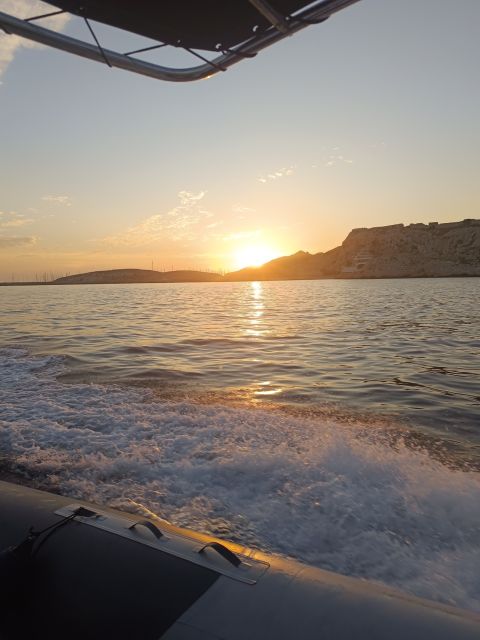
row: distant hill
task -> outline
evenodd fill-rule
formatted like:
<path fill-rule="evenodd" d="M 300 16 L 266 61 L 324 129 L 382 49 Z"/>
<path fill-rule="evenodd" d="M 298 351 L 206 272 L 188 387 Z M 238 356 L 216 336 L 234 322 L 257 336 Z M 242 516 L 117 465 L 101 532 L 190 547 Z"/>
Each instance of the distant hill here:
<path fill-rule="evenodd" d="M 160 272 L 152 270 L 132 269 L 113 269 L 115 270 L 97 271 L 67 276 L 54 280 L 52 284 L 104 284 L 137 283 L 200 282 L 220 281 L 223 278 L 219 274 L 195 271 L 193 270 L 182 270 L 166 272 Z"/>
<path fill-rule="evenodd" d="M 314 279 L 332 275 L 328 273 L 328 265 L 334 256 L 339 252 L 340 248 L 336 248 L 328 252 L 324 253 L 311 254 L 307 252 L 300 251 L 290 256 L 282 257 L 273 260 L 259 267 L 248 267 L 225 275 L 225 279 L 229 281 L 250 280 L 254 280 L 258 279 L 265 280 L 299 279 Z"/>
<path fill-rule="evenodd" d="M 353 229 L 341 245 L 324 253 L 311 254 L 302 252 L 273 260 L 260 267 L 250 267 L 225 275 L 226 280 L 263 280 L 341 278 L 443 277 L 456 276 L 480 276 L 480 220 L 468 219 L 460 222 L 398 225 Z"/>
<path fill-rule="evenodd" d="M 164 272 L 136 269 L 120 269 L 79 274 L 56 279 L 52 284 L 87 284 L 194 282 L 270 280 L 336 278 L 377 278 L 424 277 L 480 276 L 480 220 L 467 219 L 460 222 L 447 223 L 411 224 L 407 226 L 400 224 L 381 227 L 353 229 L 340 246 L 323 253 L 311 254 L 303 251 L 273 260 L 259 267 L 249 267 L 224 275 L 188 270 Z"/>

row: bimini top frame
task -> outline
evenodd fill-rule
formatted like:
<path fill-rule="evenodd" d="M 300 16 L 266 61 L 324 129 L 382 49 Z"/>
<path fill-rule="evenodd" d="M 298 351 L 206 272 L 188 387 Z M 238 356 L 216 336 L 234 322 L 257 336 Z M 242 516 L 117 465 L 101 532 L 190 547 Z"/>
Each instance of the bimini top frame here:
<path fill-rule="evenodd" d="M 52 0 L 49 4 L 54 5 L 57 10 L 45 14 L 24 19 L 0 12 L 0 28 L 8 34 L 14 34 L 98 62 L 158 79 L 177 82 L 184 82 L 203 79 L 221 71 L 226 71 L 229 67 L 246 58 L 254 57 L 259 51 L 310 25 L 324 21 L 333 14 L 359 1 L 355 0 L 271 0 L 224 0 L 220 1 L 184 0 L 152 2 L 97 0 Z M 92 20 L 149 38 L 158 33 L 162 38 L 153 37 L 154 44 L 124 53 L 103 48 L 93 29 Z M 41 26 L 36 21 L 62 13 L 70 13 L 84 20 L 92 37 L 93 43 L 83 41 Z M 182 68 L 167 67 L 134 57 L 139 54 L 161 48 L 171 46 L 184 49 L 201 61 L 197 66 Z M 165 29 L 162 20 L 158 20 L 159 28 L 152 27 L 152 18 L 163 17 L 169 29 Z M 209 21 L 197 19 L 204 6 Z M 197 49 L 215 51 L 211 60 Z M 215 10 L 223 10 L 223 15 L 216 20 Z M 217 26 L 217 31 L 212 31 L 212 25 Z M 192 28 L 198 22 L 199 29 Z"/>

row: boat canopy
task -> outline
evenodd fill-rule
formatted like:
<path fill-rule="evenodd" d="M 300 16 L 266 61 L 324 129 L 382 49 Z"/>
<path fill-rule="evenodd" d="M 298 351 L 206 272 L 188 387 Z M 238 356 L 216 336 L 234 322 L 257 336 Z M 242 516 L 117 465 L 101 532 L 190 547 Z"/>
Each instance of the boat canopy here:
<path fill-rule="evenodd" d="M 226 69 L 240 60 L 254 56 L 262 49 L 310 25 L 322 22 L 335 13 L 360 0 L 203 0 L 49 0 L 52 11 L 22 19 L 15 16 L 0 12 L 0 26 L 5 32 L 22 36 L 38 42 L 117 67 L 165 80 L 182 81 L 201 79 Z M 122 52 L 110 50 L 102 46 L 93 23 L 101 23 L 150 40 L 134 50 Z M 137 57 L 168 46 L 182 48 L 194 56 L 198 62 L 195 67 L 179 68 L 168 67 Z M 42 23 L 43 19 L 62 13 L 66 13 L 79 18 L 88 25 L 89 41 L 83 41 L 45 27 Z"/>

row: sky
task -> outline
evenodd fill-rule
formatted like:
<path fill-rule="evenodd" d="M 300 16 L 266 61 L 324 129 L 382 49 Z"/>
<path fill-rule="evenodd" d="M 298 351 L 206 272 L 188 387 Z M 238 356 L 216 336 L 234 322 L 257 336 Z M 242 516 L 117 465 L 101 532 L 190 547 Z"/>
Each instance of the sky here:
<path fill-rule="evenodd" d="M 0 33 L 0 281 L 20 281 L 100 269 L 130 268 L 231 270 L 301 250 L 317 253 L 339 245 L 352 228 L 416 222 L 444 222 L 479 217 L 480 86 L 478 73 L 480 46 L 480 0 L 362 0 L 319 25 L 315 25 L 208 80 L 185 84 L 163 82 L 125 72 Z M 42 3 L 28 0 L 0 0 L 0 11 L 32 16 Z M 58 19 L 55 26 L 74 36 L 88 38 L 77 22 Z M 100 29 L 101 35 L 116 40 L 117 36 Z"/>

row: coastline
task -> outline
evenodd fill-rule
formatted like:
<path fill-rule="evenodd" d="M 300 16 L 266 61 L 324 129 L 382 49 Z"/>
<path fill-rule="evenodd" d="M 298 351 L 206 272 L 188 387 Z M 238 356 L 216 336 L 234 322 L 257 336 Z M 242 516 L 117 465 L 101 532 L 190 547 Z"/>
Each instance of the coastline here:
<path fill-rule="evenodd" d="M 192 284 L 244 282 L 278 282 L 301 281 L 334 280 L 404 280 L 445 279 L 479 278 L 480 274 L 452 274 L 448 275 L 427 275 L 409 276 L 405 275 L 391 276 L 381 276 L 345 275 L 310 277 L 269 277 L 265 277 L 238 279 L 233 280 L 220 277 L 219 279 L 213 280 L 173 280 L 152 281 L 145 280 L 131 281 L 127 280 L 118 282 L 58 282 L 54 281 L 50 282 L 0 282 L 0 287 L 29 286 L 95 285 L 156 284 Z"/>

